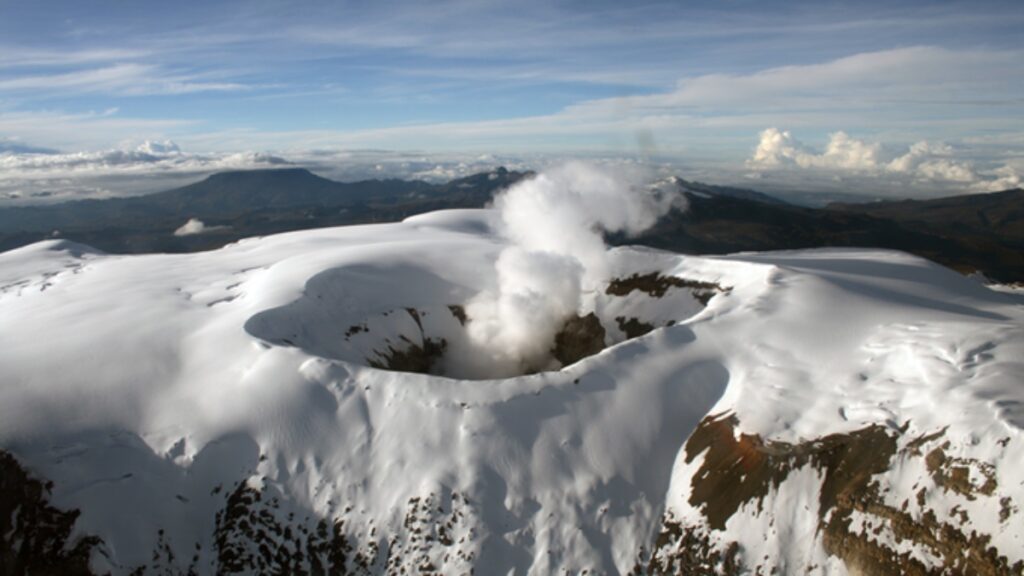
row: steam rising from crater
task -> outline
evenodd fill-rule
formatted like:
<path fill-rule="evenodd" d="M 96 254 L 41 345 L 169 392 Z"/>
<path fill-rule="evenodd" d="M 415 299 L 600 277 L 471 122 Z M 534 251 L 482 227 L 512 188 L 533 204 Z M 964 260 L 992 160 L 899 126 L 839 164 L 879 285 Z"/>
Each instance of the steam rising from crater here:
<path fill-rule="evenodd" d="M 496 197 L 492 206 L 500 212 L 501 232 L 510 243 L 495 262 L 496 286 L 475 296 L 466 306 L 469 350 L 451 350 L 448 370 L 476 377 L 499 377 L 559 367 L 551 355 L 555 336 L 570 317 L 591 311 L 590 295 L 609 281 L 608 250 L 603 238 L 604 232 L 638 233 L 650 227 L 674 205 L 679 205 L 683 199 L 674 189 L 667 190 L 645 184 L 648 180 L 642 171 L 612 170 L 578 162 L 552 169 L 513 186 Z"/>

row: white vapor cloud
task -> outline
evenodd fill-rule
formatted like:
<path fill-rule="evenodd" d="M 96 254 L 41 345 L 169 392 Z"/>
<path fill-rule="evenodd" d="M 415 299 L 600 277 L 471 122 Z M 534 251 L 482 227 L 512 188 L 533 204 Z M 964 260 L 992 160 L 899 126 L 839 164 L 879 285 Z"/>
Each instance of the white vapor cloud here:
<path fill-rule="evenodd" d="M 215 226 L 209 226 L 201 220 L 197 218 L 191 218 L 183 225 L 174 231 L 174 235 L 179 237 L 186 236 L 196 235 L 229 228 L 230 227 L 221 225 Z"/>
<path fill-rule="evenodd" d="M 494 207 L 500 214 L 502 233 L 511 244 L 500 255 L 495 265 L 497 282 L 494 289 L 483 292 L 467 303 L 469 350 L 453 350 L 447 373 L 483 377 L 499 377 L 558 366 L 550 354 L 557 333 L 572 315 L 587 313 L 586 296 L 609 279 L 607 250 L 602 237 L 603 232 L 638 233 L 650 226 L 680 200 L 674 189 L 664 190 L 643 185 L 645 178 L 640 172 L 612 171 L 589 164 L 576 162 L 543 172 L 534 178 L 518 183 L 496 197 Z"/>
<path fill-rule="evenodd" d="M 184 236 L 200 234 L 204 232 L 207 228 L 204 222 L 196 218 L 192 218 L 173 232 L 175 236 Z"/>

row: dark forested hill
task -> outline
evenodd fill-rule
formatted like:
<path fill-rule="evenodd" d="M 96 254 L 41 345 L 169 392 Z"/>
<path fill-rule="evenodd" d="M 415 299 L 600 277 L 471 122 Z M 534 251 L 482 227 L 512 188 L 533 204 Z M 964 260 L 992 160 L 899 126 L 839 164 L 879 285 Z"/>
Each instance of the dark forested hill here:
<path fill-rule="evenodd" d="M 0 251 L 45 239 L 58 229 L 61 236 L 111 252 L 181 252 L 216 248 L 240 238 L 308 228 L 401 220 L 415 214 L 449 208 L 483 207 L 496 192 L 532 174 L 498 169 L 439 184 L 400 180 L 372 180 L 344 183 L 323 178 L 301 168 L 218 173 L 191 185 L 147 196 L 74 202 L 49 206 L 0 209 Z M 1024 190 L 929 200 L 833 204 L 824 209 L 797 206 L 752 190 L 711 185 L 675 178 L 671 180 L 688 199 L 689 210 L 672 212 L 639 238 L 611 237 L 612 243 L 637 243 L 680 252 L 705 254 L 824 247 L 874 247 L 901 250 L 920 255 L 965 273 L 979 270 L 992 279 L 1005 282 L 1024 282 Z M 191 218 L 200 218 L 208 228 L 200 235 L 176 236 L 174 231 Z"/>
<path fill-rule="evenodd" d="M 0 251 L 42 240 L 58 230 L 60 236 L 91 245 L 106 251 L 131 253 L 157 251 L 179 252 L 213 248 L 244 237 L 307 228 L 398 220 L 412 214 L 453 207 L 483 207 L 497 190 L 517 181 L 527 174 L 500 169 L 440 184 L 392 179 L 344 183 L 326 179 L 300 168 L 279 169 L 220 173 L 184 187 L 144 196 L 70 202 L 48 206 L 0 208 Z M 193 217 L 201 220 L 210 228 L 203 235 L 175 236 L 173 231 Z"/>
<path fill-rule="evenodd" d="M 924 257 L 965 273 L 980 271 L 992 279 L 1007 282 L 1024 282 L 1024 237 L 1021 233 L 1024 193 L 1018 190 L 1000 193 L 972 195 L 940 200 L 833 205 L 825 210 L 718 195 L 687 193 L 690 208 L 684 213 L 675 211 L 637 239 L 616 238 L 620 242 L 634 242 L 687 253 L 720 253 L 825 247 L 874 247 L 901 250 Z"/>

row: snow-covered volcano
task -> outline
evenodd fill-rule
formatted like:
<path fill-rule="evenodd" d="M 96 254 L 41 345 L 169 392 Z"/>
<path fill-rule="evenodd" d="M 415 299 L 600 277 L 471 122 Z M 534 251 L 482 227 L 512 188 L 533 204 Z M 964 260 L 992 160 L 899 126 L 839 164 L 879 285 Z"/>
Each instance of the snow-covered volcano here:
<path fill-rule="evenodd" d="M 825 250 L 702 258 L 631 248 L 614 249 L 606 256 L 610 283 L 585 290 L 581 312 L 592 312 L 602 335 L 586 329 L 580 353 L 560 359 L 552 346 L 546 363 L 505 378 L 483 378 L 466 364 L 465 307 L 494 286 L 494 263 L 507 246 L 491 210 L 432 213 L 395 224 L 314 230 L 246 240 L 213 252 L 182 255 L 111 256 L 58 240 L 0 254 L 0 561 L 6 567 L 41 566 L 115 574 L 350 573 L 827 573 L 1020 573 L 1024 564 L 1024 436 L 1024 311 L 1020 297 L 991 291 L 946 269 L 900 252 Z"/>

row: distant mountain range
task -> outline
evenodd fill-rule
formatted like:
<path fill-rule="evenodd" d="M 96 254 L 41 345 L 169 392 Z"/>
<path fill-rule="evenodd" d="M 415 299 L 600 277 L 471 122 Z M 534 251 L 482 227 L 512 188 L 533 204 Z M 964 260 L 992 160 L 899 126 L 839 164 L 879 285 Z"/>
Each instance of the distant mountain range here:
<path fill-rule="evenodd" d="M 923 201 L 899 201 L 858 204 L 830 204 L 824 210 L 761 200 L 755 197 L 717 192 L 715 186 L 696 191 L 681 185 L 690 204 L 687 212 L 673 212 L 640 237 L 612 239 L 617 243 L 638 243 L 685 253 L 720 254 L 744 251 L 760 251 L 831 247 L 875 247 L 901 250 L 927 258 L 963 273 L 979 271 L 992 280 L 1003 282 L 1024 282 L 1024 190 L 1012 190 L 999 193 L 970 195 Z"/>
<path fill-rule="evenodd" d="M 288 168 L 218 173 L 188 186 L 149 195 L 111 199 L 74 201 L 48 206 L 0 208 L 0 252 L 57 235 L 88 244 L 109 252 L 133 253 L 152 252 L 186 252 L 211 249 L 242 238 L 291 230 L 397 220 L 415 214 L 452 207 L 483 207 L 494 193 L 527 175 L 502 168 L 441 184 L 393 179 L 344 183 L 323 178 L 301 168 Z M 193 217 L 210 227 L 201 235 L 175 236 L 173 232 Z"/>
<path fill-rule="evenodd" d="M 392 179 L 343 183 L 326 179 L 300 168 L 218 173 L 194 184 L 156 194 L 125 198 L 80 201 L 40 207 L 0 208 L 0 251 L 46 239 L 55 234 L 115 253 L 184 252 L 211 249 L 245 237 L 312 228 L 399 220 L 412 215 L 441 209 L 482 207 L 500 190 L 532 174 L 501 168 L 440 184 Z M 831 204 L 822 209 L 797 206 L 754 190 L 710 185 L 676 178 L 672 179 L 689 201 L 689 211 L 672 213 L 639 238 L 611 237 L 613 243 L 635 243 L 682 252 L 713 254 L 835 246 L 891 248 L 919 255 L 965 273 L 978 271 L 1000 282 L 1024 282 L 1024 190 L 927 200 Z M 199 218 L 207 227 L 203 234 L 176 236 L 173 232 L 191 218 Z"/>

